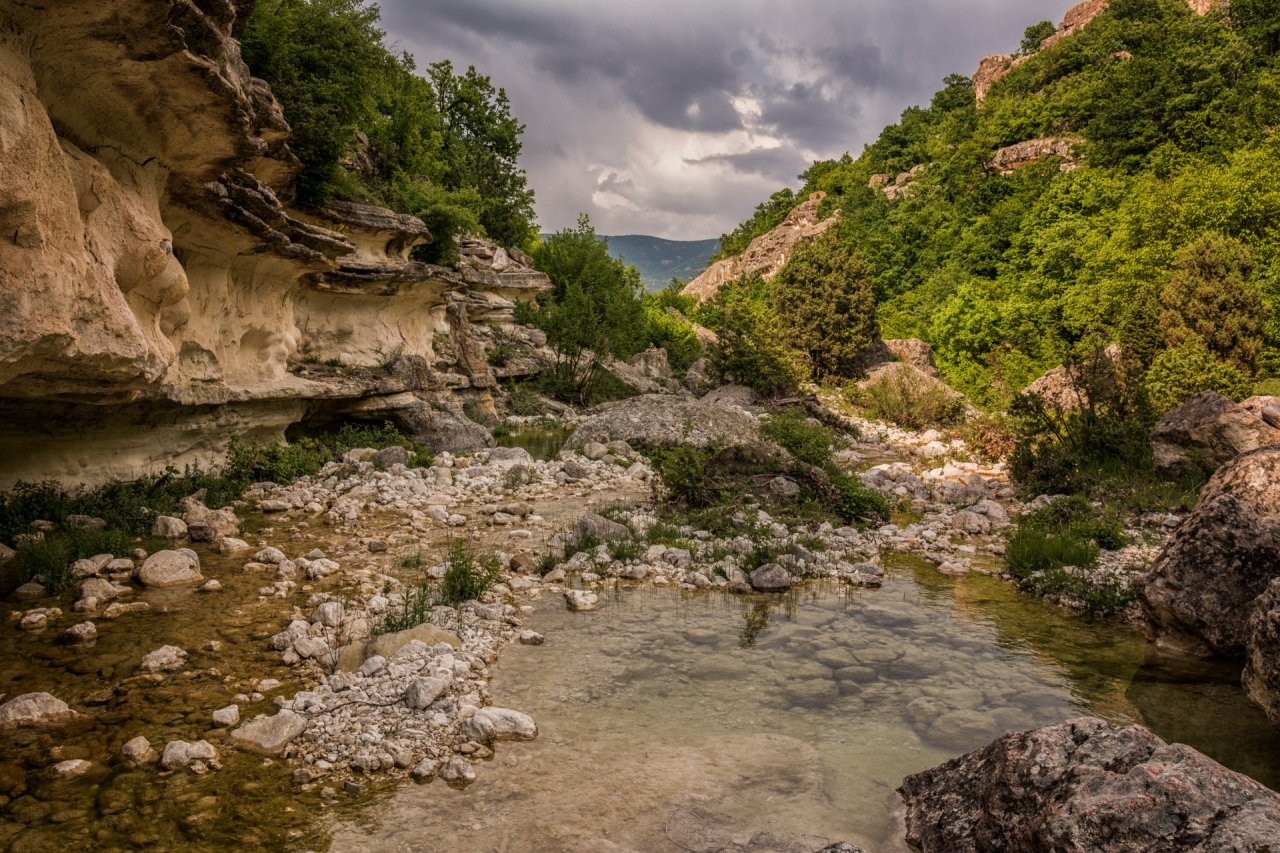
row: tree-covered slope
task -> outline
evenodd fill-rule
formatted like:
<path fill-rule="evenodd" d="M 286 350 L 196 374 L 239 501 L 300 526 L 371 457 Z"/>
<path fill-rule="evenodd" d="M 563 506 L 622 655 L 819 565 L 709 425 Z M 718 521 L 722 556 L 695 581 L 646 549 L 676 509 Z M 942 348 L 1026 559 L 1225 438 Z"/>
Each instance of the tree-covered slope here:
<path fill-rule="evenodd" d="M 1141 360 L 1153 382 L 1172 387 L 1200 383 L 1243 394 L 1258 380 L 1280 371 L 1280 143 L 1274 132 L 1280 121 L 1280 0 L 1232 0 L 1228 10 L 1197 16 L 1183 0 L 1116 0 L 1083 30 L 1036 51 L 1043 24 L 1023 44 L 1032 55 L 996 82 L 979 106 L 969 78 L 950 76 L 927 108 L 911 107 L 858 157 L 817 163 L 803 175 L 803 191 L 777 193 L 736 231 L 722 238 L 722 253 L 733 253 L 773 226 L 812 191 L 827 191 L 821 214 L 843 210 L 836 238 L 857 249 L 873 271 L 879 322 L 885 337 L 920 337 L 932 343 L 946 379 L 980 402 L 998 405 L 1085 340 L 1119 342 Z M 1071 155 L 1045 157 L 1015 169 L 991 167 L 998 150 L 1036 138 L 1069 144 Z M 875 175 L 895 177 L 920 166 L 903 198 L 870 186 Z"/>

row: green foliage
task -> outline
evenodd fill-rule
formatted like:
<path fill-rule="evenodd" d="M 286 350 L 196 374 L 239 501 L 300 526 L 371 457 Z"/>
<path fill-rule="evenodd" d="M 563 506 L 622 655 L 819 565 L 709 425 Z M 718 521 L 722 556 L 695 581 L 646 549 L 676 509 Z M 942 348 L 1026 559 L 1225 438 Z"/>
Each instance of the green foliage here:
<path fill-rule="evenodd" d="M 929 426 L 949 426 L 963 420 L 965 409 L 963 401 L 942 383 L 912 370 L 889 368 L 862 388 L 853 383 L 845 387 L 844 395 L 847 403 L 863 410 L 868 417 L 889 422 L 908 429 L 919 429 Z"/>
<path fill-rule="evenodd" d="M 1253 374 L 1257 369 L 1264 333 L 1262 294 L 1252 279 L 1255 262 L 1252 251 L 1239 240 L 1207 232 L 1178 253 L 1175 270 L 1160 297 L 1164 307 L 1161 322 L 1166 342 L 1174 349 L 1197 340 L 1219 360 L 1246 374 Z"/>
<path fill-rule="evenodd" d="M 86 529 L 72 527 L 46 533 L 43 539 L 24 543 L 17 550 L 18 571 L 22 582 L 39 576 L 46 589 L 56 593 L 79 580 L 69 569 L 75 561 L 106 553 L 121 556 L 130 551 L 130 539 L 125 531 L 118 529 Z"/>
<path fill-rule="evenodd" d="M 743 282 L 736 282 L 722 286 L 714 296 L 700 307 L 697 320 L 717 333 L 719 340 L 710 347 L 709 358 L 715 370 L 732 381 L 752 387 L 763 396 L 776 397 L 792 394 L 806 377 L 804 366 L 785 344 L 779 319 L 768 298 L 768 288 L 758 276 Z"/>
<path fill-rule="evenodd" d="M 511 414 L 527 417 L 541 415 L 546 411 L 545 405 L 529 387 L 525 384 L 516 385 L 513 379 L 508 394 L 508 404 Z"/>
<path fill-rule="evenodd" d="M 1046 506 L 1022 516 L 1018 522 L 1019 527 L 1028 530 L 1038 530 L 1051 533 L 1069 531 L 1084 541 L 1092 541 L 1102 548 L 1109 550 L 1117 550 L 1130 543 L 1116 519 L 1101 518 L 1098 512 L 1084 495 L 1074 495 L 1056 499 Z"/>
<path fill-rule="evenodd" d="M 838 492 L 832 508 L 840 518 L 847 523 L 857 520 L 878 519 L 884 521 L 890 520 L 892 511 L 887 498 L 882 494 L 863 485 L 858 477 L 844 474 L 834 473 L 830 477 Z"/>
<path fill-rule="evenodd" d="M 504 246 L 528 243 L 533 231 L 533 195 L 518 164 L 523 128 L 511 115 L 507 95 L 473 68 L 457 75 L 448 61 L 431 64 L 423 78 L 409 54 L 396 54 L 385 45 L 378 7 L 356 0 L 264 0 L 257 5 L 241 37 L 243 57 L 255 75 L 268 81 L 293 131 L 289 144 L 304 166 L 296 182 L 300 202 L 317 206 L 336 196 L 371 201 L 422 217 L 437 240 L 421 252 L 432 261 L 450 256 L 456 232 L 484 233 Z"/>
<path fill-rule="evenodd" d="M 1155 411 L 1162 414 L 1176 408 L 1197 392 L 1213 389 L 1238 402 L 1249 396 L 1253 385 L 1250 379 L 1233 366 L 1218 359 L 1196 339 L 1179 347 L 1163 351 L 1154 360 L 1146 377 L 1146 389 Z"/>
<path fill-rule="evenodd" d="M 870 345 L 876 333 L 875 304 L 869 270 L 857 252 L 832 234 L 815 241 L 806 241 L 797 246 L 773 283 L 772 300 L 779 319 L 782 338 L 786 345 L 803 356 L 813 377 L 819 381 L 829 377 L 851 378 L 859 374 L 856 357 Z"/>
<path fill-rule="evenodd" d="M 945 380 L 979 406 L 1000 408 L 1073 349 L 1095 336 L 1124 343 L 1137 383 L 1163 350 L 1182 345 L 1186 331 L 1202 336 L 1210 352 L 1245 373 L 1280 370 L 1280 147 L 1272 131 L 1280 122 L 1280 7 L 1275 0 L 1247 0 L 1201 18 L 1174 0 L 1117 0 L 1084 29 L 1041 51 L 1037 40 L 1052 29 L 1042 24 L 1027 30 L 1027 58 L 994 85 L 979 109 L 965 78 L 951 76 L 927 108 L 911 107 L 858 157 L 815 164 L 800 191 L 774 199 L 721 243 L 732 253 L 782 219 L 785 209 L 814 192 L 827 192 L 819 214 L 843 211 L 836 238 L 865 261 L 875 295 L 877 320 L 885 337 L 919 337 L 932 344 Z M 1003 175 L 986 167 L 998 149 L 1027 139 L 1080 138 L 1073 154 L 1079 167 L 1064 173 L 1056 156 Z M 892 201 L 867 186 L 872 175 L 893 175 L 926 165 L 913 182 L 911 196 Z M 1172 338 L 1165 341 L 1160 316 L 1170 310 Z"/>
<path fill-rule="evenodd" d="M 407 630 L 432 621 L 432 608 L 440 603 L 440 595 L 434 584 L 425 577 L 404 591 L 404 601 L 400 607 L 390 609 L 378 619 L 372 627 L 370 633 L 372 637 Z"/>
<path fill-rule="evenodd" d="M 689 507 L 700 507 L 708 505 L 716 496 L 707 480 L 708 456 L 687 443 L 657 456 L 654 461 L 668 500 Z"/>
<path fill-rule="evenodd" d="M 465 540 L 453 540 L 446 561 L 446 570 L 439 587 L 440 602 L 445 605 L 455 607 L 467 601 L 478 600 L 496 583 L 502 569 L 496 559 L 479 560 Z"/>
<path fill-rule="evenodd" d="M 228 459 L 224 474 L 228 479 L 243 483 L 266 482 L 286 484 L 300 477 L 315 475 L 323 465 L 332 460 L 330 449 L 315 439 L 301 439 L 291 445 L 279 440 L 261 444 L 242 444 L 238 438 L 233 438 L 228 448 Z"/>
<path fill-rule="evenodd" d="M 816 421 L 811 423 L 801 412 L 786 411 L 770 415 L 760 426 L 761 435 L 784 448 L 800 461 L 818 467 L 825 467 L 832 462 L 832 446 L 838 442 L 834 432 Z"/>
<path fill-rule="evenodd" d="M 1018 528 L 1008 536 L 1005 559 L 1013 574 L 1021 578 L 1050 569 L 1060 569 L 1066 566 L 1081 568 L 1090 568 L 1096 565 L 1099 554 L 1098 546 L 1069 531 L 1055 532 L 1038 529 L 1026 529 Z"/>
<path fill-rule="evenodd" d="M 644 294 L 642 302 L 648 323 L 647 340 L 655 346 L 666 350 L 669 365 L 678 378 L 697 359 L 703 355 L 703 346 L 687 316 L 696 309 L 696 298 L 680 295 L 685 283 L 674 278 L 665 288 L 657 292 Z"/>
<path fill-rule="evenodd" d="M 1012 476 L 1032 491 L 1073 494 L 1088 488 L 1090 478 L 1101 469 L 1127 468 L 1150 471 L 1150 451 L 1148 436 L 1158 417 L 1131 361 L 1115 357 L 1095 339 L 1080 347 L 1063 362 L 1068 378 L 1079 391 L 1078 405 L 1063 411 L 1047 404 L 1038 394 L 1024 394 L 1014 399 L 1009 409 L 1017 442 L 1010 459 Z"/>
<path fill-rule="evenodd" d="M 548 343 L 556 354 L 551 390 L 576 403 L 588 404 L 596 399 L 598 387 L 606 377 L 606 358 L 626 359 L 644 347 L 649 324 L 640 299 L 643 290 L 637 270 L 610 256 L 606 242 L 597 236 L 586 215 L 580 215 L 576 228 L 562 230 L 535 248 L 533 254 L 537 268 L 549 275 L 554 289 L 540 297 L 536 306 L 519 305 L 516 321 L 535 324 L 547 334 Z"/>
<path fill-rule="evenodd" d="M 1045 20 L 1026 28 L 1021 44 L 1019 52 L 1024 55 L 1029 55 L 1038 52 L 1042 42 L 1056 33 L 1057 29 L 1056 25 L 1051 21 Z"/>

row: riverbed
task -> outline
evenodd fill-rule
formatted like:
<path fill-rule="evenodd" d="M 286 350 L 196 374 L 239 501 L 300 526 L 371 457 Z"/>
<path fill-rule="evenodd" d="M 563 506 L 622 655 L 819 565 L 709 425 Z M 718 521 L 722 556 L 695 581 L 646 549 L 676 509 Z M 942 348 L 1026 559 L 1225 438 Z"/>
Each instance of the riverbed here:
<path fill-rule="evenodd" d="M 891 556 L 887 583 L 877 591 L 827 582 L 808 585 L 785 596 L 732 596 L 616 583 L 598 612 L 569 613 L 557 599 L 541 601 L 525 622 L 549 638 L 544 646 L 511 647 L 496 669 L 491 689 L 495 704 L 521 708 L 539 722 L 540 738 L 529 744 L 502 744 L 465 792 L 437 783 L 391 791 L 359 819 L 337 822 L 333 851 L 684 851 L 810 851 L 840 839 L 883 853 L 894 848 L 893 790 L 904 776 L 984 745 L 1003 732 L 1032 728 L 1084 714 L 1148 726 L 1167 739 L 1181 740 L 1275 788 L 1280 779 L 1280 739 L 1227 673 L 1204 668 L 1182 672 L 1145 665 L 1145 641 L 1134 631 L 1086 621 L 981 575 L 955 580 L 910 557 Z"/>

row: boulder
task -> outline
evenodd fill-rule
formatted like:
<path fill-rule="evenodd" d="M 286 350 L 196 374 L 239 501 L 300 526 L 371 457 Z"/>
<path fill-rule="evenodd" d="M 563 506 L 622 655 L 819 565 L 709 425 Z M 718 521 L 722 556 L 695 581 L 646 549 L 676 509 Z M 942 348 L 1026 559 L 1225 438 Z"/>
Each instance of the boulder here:
<path fill-rule="evenodd" d="M 1138 851 L 1219 851 L 1225 853 L 1255 853 L 1269 849 L 1280 836 L 1280 795 L 1182 744 L 1169 745 L 1141 726 L 1122 728 L 1094 718 L 1078 718 L 1032 731 L 1007 734 L 985 747 L 905 779 L 899 791 L 905 802 L 906 844 L 915 851 L 967 853 L 1134 853 Z"/>
<path fill-rule="evenodd" d="M 534 466 L 535 461 L 530 453 L 526 449 L 518 447 L 495 447 L 489 453 L 489 465 L 506 471 L 518 466 Z"/>
<path fill-rule="evenodd" d="M 630 389 L 641 394 L 654 394 L 662 390 L 662 385 L 657 381 L 648 377 L 640 370 L 626 362 L 614 360 L 608 360 L 605 366 L 610 373 Z"/>
<path fill-rule="evenodd" d="M 155 761 L 157 756 L 149 741 L 143 736 L 137 736 L 122 745 L 120 751 L 121 757 L 128 761 L 139 765 Z"/>
<path fill-rule="evenodd" d="M 760 445 L 754 420 L 742 411 L 674 395 L 647 395 L 632 398 L 615 403 L 580 426 L 566 442 L 566 448 L 575 449 L 590 441 L 622 440 L 637 449 L 679 446 L 687 442 L 704 451 L 712 442 L 719 441 L 720 446 Z"/>
<path fill-rule="evenodd" d="M 597 441 L 587 441 L 580 448 L 582 455 L 591 460 L 596 461 L 602 459 L 608 452 L 607 446 Z"/>
<path fill-rule="evenodd" d="M 215 748 L 208 741 L 202 740 L 195 743 L 190 743 L 182 741 L 173 741 L 166 744 L 160 759 L 160 767 L 165 770 L 171 770 L 187 768 L 194 762 L 217 762 L 218 754 Z"/>
<path fill-rule="evenodd" d="M 745 386 L 731 384 L 715 388 L 702 397 L 701 402 L 705 404 L 750 412 L 754 412 L 760 401 L 759 395 L 751 388 Z"/>
<path fill-rule="evenodd" d="M 587 513 L 580 517 L 576 523 L 574 529 L 576 536 L 580 538 L 590 535 L 600 542 L 606 542 L 631 538 L 631 531 L 624 525 L 614 522 L 592 513 Z"/>
<path fill-rule="evenodd" d="M 172 645 L 166 645 L 145 655 L 141 660 L 140 668 L 149 672 L 167 672 L 177 670 L 185 664 L 188 654 L 180 648 Z"/>
<path fill-rule="evenodd" d="M 188 533 L 188 526 L 184 521 L 178 518 L 167 516 L 157 516 L 154 522 L 151 535 L 159 538 L 176 539 L 185 537 Z"/>
<path fill-rule="evenodd" d="M 317 623 L 328 627 L 340 627 L 345 614 L 343 603 L 336 601 L 329 601 L 318 605 L 312 615 L 311 619 L 312 625 Z"/>
<path fill-rule="evenodd" d="M 119 593 L 119 589 L 109 581 L 98 578 L 89 578 L 80 584 L 77 591 L 77 600 L 93 598 L 100 602 L 105 602 L 115 599 Z"/>
<path fill-rule="evenodd" d="M 342 672 L 351 672 L 362 671 L 363 665 L 375 658 L 388 659 L 410 642 L 417 640 L 429 646 L 445 643 L 455 648 L 461 647 L 462 642 L 457 636 L 430 623 L 425 623 L 399 632 L 383 634 L 371 640 L 352 642 L 342 648 L 336 669 Z"/>
<path fill-rule="evenodd" d="M 1191 397 L 1181 406 L 1168 413 L 1157 423 L 1150 436 L 1154 465 L 1157 475 L 1174 477 L 1200 469 L 1210 473 L 1242 453 L 1280 442 L 1280 430 L 1266 423 L 1263 418 L 1215 391 L 1203 391 Z"/>
<path fill-rule="evenodd" d="M 424 401 L 413 399 L 394 413 L 403 428 L 418 441 L 426 444 L 435 452 L 465 453 L 487 450 L 494 447 L 495 443 L 491 431 L 460 413 L 434 407 Z"/>
<path fill-rule="evenodd" d="M 0 706 L 0 731 L 25 726 L 39 726 L 64 722 L 78 715 L 66 703 L 50 694 L 42 692 L 22 694 Z"/>
<path fill-rule="evenodd" d="M 477 776 L 469 760 L 461 757 L 454 757 L 446 763 L 440 775 L 445 782 L 451 785 L 461 787 L 474 782 Z"/>
<path fill-rule="evenodd" d="M 790 588 L 792 581 L 791 575 L 782 567 L 775 563 L 769 563 L 758 568 L 750 574 L 750 584 L 754 589 L 767 592 L 784 591 Z"/>
<path fill-rule="evenodd" d="M 408 450 L 400 446 L 391 446 L 378 451 L 373 454 L 372 460 L 378 465 L 384 468 L 389 468 L 396 464 L 408 467 L 411 463 L 412 457 Z"/>
<path fill-rule="evenodd" d="M 187 549 L 176 551 L 159 551 L 149 556 L 133 573 L 134 580 L 146 587 L 165 587 L 195 584 L 204 580 L 200 572 L 199 560 L 195 553 Z"/>
<path fill-rule="evenodd" d="M 306 719 L 290 711 L 281 709 L 275 716 L 259 715 L 231 732 L 230 738 L 233 743 L 243 749 L 261 754 L 274 755 L 278 754 L 306 729 Z"/>
<path fill-rule="evenodd" d="M 666 350 L 650 344 L 646 350 L 636 355 L 629 360 L 629 364 L 647 378 L 659 382 L 664 382 L 672 377 Z"/>
<path fill-rule="evenodd" d="M 537 737 L 538 731 L 535 721 L 529 716 L 518 711 L 490 706 L 482 708 L 459 725 L 458 734 L 467 739 L 484 744 L 490 744 L 495 741 L 508 740 L 532 740 Z"/>
<path fill-rule="evenodd" d="M 91 642 L 97 638 L 97 630 L 95 624 L 87 621 L 71 626 L 65 630 L 63 636 L 63 640 L 70 644 L 82 644 Z"/>
<path fill-rule="evenodd" d="M 976 534 L 987 534 L 990 529 L 990 522 L 988 517 L 969 510 L 963 510 L 955 514 L 952 518 L 952 528 L 958 531 Z"/>
<path fill-rule="evenodd" d="M 598 609 L 599 605 L 599 596 L 592 592 L 580 590 L 566 590 L 564 594 L 567 606 L 572 610 L 577 611 L 589 611 Z"/>
<path fill-rule="evenodd" d="M 1206 656 L 1239 656 L 1245 652 L 1245 632 L 1255 600 L 1280 573 L 1280 466 L 1280 447 L 1266 447 L 1241 455 L 1217 470 L 1203 491 L 1193 512 L 1183 521 L 1154 562 L 1151 571 L 1134 579 L 1133 586 L 1148 622 L 1148 632 L 1159 648 L 1178 653 Z"/>
<path fill-rule="evenodd" d="M 225 727 L 229 727 L 234 725 L 239 722 L 240 717 L 238 705 L 233 704 L 224 708 L 216 710 L 212 713 L 212 721 L 216 726 Z"/>
<path fill-rule="evenodd" d="M 780 476 L 775 478 L 768 483 L 768 488 L 771 494 L 776 498 L 780 500 L 791 500 L 800 494 L 800 485 L 794 480 L 784 476 Z"/>
<path fill-rule="evenodd" d="M 182 520 L 187 524 L 188 533 L 193 541 L 214 541 L 227 537 L 235 537 L 239 531 L 240 521 L 231 509 L 211 510 L 193 496 L 182 501 L 187 508 Z"/>
<path fill-rule="evenodd" d="M 404 692 L 403 697 L 406 707 L 414 709 L 425 709 L 439 698 L 447 690 L 449 683 L 441 679 L 432 677 L 415 677 Z"/>
<path fill-rule="evenodd" d="M 714 389 L 719 384 L 709 360 L 705 358 L 699 358 L 693 362 L 687 370 L 684 381 L 684 387 L 696 396 L 700 397 Z"/>
<path fill-rule="evenodd" d="M 1280 577 L 1272 580 L 1265 591 L 1254 600 L 1245 635 L 1246 660 L 1241 682 L 1250 698 L 1265 711 L 1273 726 L 1280 730 Z"/>
<path fill-rule="evenodd" d="M 46 588 L 36 581 L 29 581 L 17 587 L 11 597 L 16 601 L 33 601 L 44 597 L 47 593 Z"/>

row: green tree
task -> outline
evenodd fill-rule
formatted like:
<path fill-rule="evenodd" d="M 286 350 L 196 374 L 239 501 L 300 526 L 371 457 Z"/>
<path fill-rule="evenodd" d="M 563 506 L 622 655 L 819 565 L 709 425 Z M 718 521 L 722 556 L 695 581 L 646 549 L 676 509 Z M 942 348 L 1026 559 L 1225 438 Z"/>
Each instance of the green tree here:
<path fill-rule="evenodd" d="M 796 246 L 791 257 L 773 282 L 773 298 L 783 342 L 804 357 L 813 376 L 819 380 L 830 377 L 853 378 L 858 374 L 857 356 L 871 344 L 877 333 L 875 305 L 871 276 L 860 255 L 834 233 L 815 241 L 809 241 Z"/>
<path fill-rule="evenodd" d="M 1175 269 L 1160 296 L 1165 310 L 1161 316 L 1161 325 L 1167 343 L 1174 348 L 1198 340 L 1218 359 L 1249 375 L 1256 372 L 1264 335 L 1265 312 L 1261 292 L 1252 279 L 1255 263 L 1253 252 L 1238 240 L 1207 232 L 1178 253 Z"/>
<path fill-rule="evenodd" d="M 1040 50 L 1040 46 L 1043 41 L 1056 33 L 1057 28 L 1052 21 L 1044 20 L 1025 29 L 1019 52 L 1024 55 L 1033 54 Z"/>
<path fill-rule="evenodd" d="M 753 216 L 733 231 L 721 236 L 719 248 L 712 258 L 712 262 L 739 254 L 747 248 L 755 237 L 768 232 L 781 223 L 800 200 L 790 188 L 784 188 L 770 195 L 769 200 L 758 205 Z"/>
<path fill-rule="evenodd" d="M 422 217 L 436 241 L 416 251 L 419 258 L 432 261 L 453 259 L 455 234 L 485 235 L 506 246 L 530 244 L 534 236 L 533 194 L 518 163 L 523 128 L 511 114 L 507 95 L 472 67 L 459 76 L 448 62 L 433 63 L 423 77 L 410 54 L 395 54 L 385 46 L 378 8 L 358 0 L 261 0 L 241 36 L 244 57 L 253 72 L 270 84 L 294 133 L 288 143 L 303 166 L 296 183 L 298 201 L 305 206 L 318 206 L 335 197 L 365 201 Z"/>
<path fill-rule="evenodd" d="M 1163 351 L 1154 360 L 1145 380 L 1145 386 L 1156 412 L 1162 414 L 1176 408 L 1196 393 L 1207 390 L 1217 391 L 1238 402 L 1248 396 L 1252 387 L 1251 379 L 1234 366 L 1219 359 L 1205 347 L 1200 340 L 1193 338 L 1177 347 Z"/>
<path fill-rule="evenodd" d="M 785 344 L 778 316 L 768 297 L 768 287 L 757 275 L 746 281 L 726 284 L 699 309 L 698 320 L 716 332 L 719 339 L 709 347 L 709 358 L 716 371 L 735 382 L 752 387 L 763 396 L 780 397 L 794 393 L 806 377 L 803 365 Z"/>
<path fill-rule="evenodd" d="M 598 237 L 586 214 L 581 214 L 575 228 L 560 231 L 534 248 L 533 257 L 537 268 L 549 276 L 554 288 L 539 298 L 536 307 L 519 305 L 518 321 L 534 323 L 545 332 L 556 357 L 553 373 L 556 393 L 583 404 L 591 403 L 605 373 L 607 358 L 627 359 L 646 344 L 647 320 L 640 298 L 642 287 L 638 270 L 610 256 L 606 241 Z"/>

